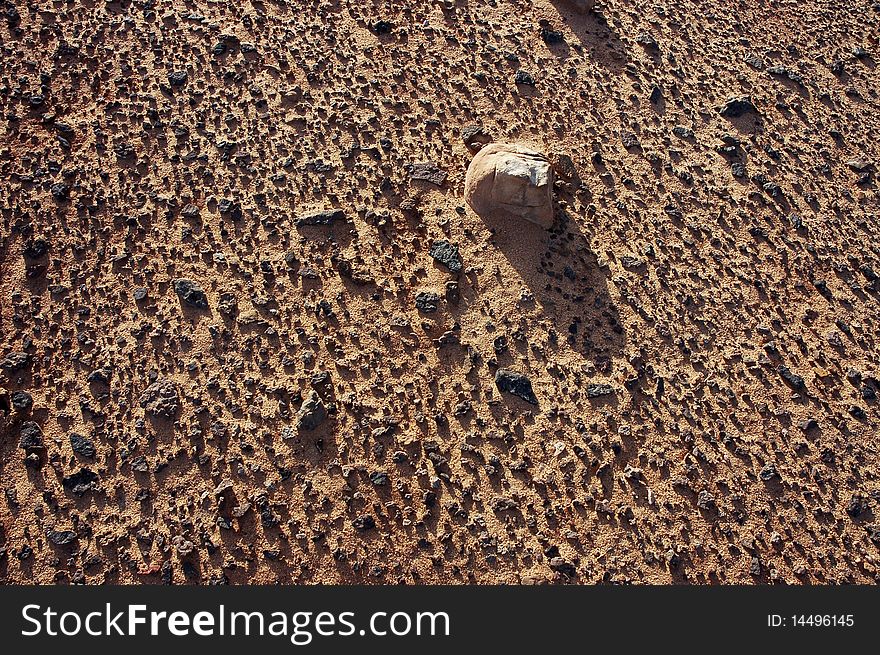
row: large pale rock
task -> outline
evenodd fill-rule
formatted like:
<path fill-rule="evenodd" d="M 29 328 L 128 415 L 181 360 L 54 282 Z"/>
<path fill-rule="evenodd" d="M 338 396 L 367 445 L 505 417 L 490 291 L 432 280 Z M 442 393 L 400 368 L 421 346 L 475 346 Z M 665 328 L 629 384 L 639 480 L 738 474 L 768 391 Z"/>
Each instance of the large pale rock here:
<path fill-rule="evenodd" d="M 468 168 L 465 184 L 465 200 L 478 215 L 485 216 L 513 216 L 523 218 L 548 229 L 553 225 L 552 187 L 553 183 L 553 170 L 547 158 L 537 151 L 515 144 L 494 143 L 486 146 L 475 155 Z"/>

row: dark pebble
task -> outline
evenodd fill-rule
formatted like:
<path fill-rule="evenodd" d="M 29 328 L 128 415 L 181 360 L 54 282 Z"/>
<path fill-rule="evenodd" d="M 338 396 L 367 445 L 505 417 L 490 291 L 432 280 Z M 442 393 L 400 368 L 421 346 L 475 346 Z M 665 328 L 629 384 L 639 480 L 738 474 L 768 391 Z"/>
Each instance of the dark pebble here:
<path fill-rule="evenodd" d="M 433 243 L 429 253 L 431 257 L 447 268 L 450 272 L 457 273 L 461 271 L 462 267 L 462 261 L 459 252 L 459 247 L 445 240 L 438 240 Z"/>
<path fill-rule="evenodd" d="M 204 290 L 196 283 L 188 279 L 182 278 L 175 281 L 174 285 L 174 289 L 177 295 L 187 304 L 195 308 L 204 309 L 208 309 L 208 301 Z"/>
<path fill-rule="evenodd" d="M 96 455 L 96 450 L 92 441 L 85 437 L 76 433 L 71 433 L 69 437 L 72 449 L 76 453 L 84 457 L 92 458 Z"/>
<path fill-rule="evenodd" d="M 507 369 L 502 368 L 496 372 L 495 383 L 499 390 L 509 393 L 520 398 L 533 405 L 538 405 L 538 400 L 533 390 L 531 381 L 523 374 Z"/>

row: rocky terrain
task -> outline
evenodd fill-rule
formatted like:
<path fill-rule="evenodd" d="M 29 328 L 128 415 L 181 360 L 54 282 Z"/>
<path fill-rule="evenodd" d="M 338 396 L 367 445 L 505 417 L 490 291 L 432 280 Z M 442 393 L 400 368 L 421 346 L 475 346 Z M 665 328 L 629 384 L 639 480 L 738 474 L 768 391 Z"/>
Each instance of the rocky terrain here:
<path fill-rule="evenodd" d="M 0 537 L 0 580 L 8 584 L 489 583 L 873 583 L 880 577 L 880 468 L 878 438 L 880 255 L 877 167 L 880 162 L 880 2 L 604 1 L 582 14 L 568 0 L 380 0 L 214 1 L 0 0 Z M 553 225 L 478 216 L 464 200 L 465 172 L 475 152 L 489 142 L 519 143 L 546 154 L 555 172 Z"/>

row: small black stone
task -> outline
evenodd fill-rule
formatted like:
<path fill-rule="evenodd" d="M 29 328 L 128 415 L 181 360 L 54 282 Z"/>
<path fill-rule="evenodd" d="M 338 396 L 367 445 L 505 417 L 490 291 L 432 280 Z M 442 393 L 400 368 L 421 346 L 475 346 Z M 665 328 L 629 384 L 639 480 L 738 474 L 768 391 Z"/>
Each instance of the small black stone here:
<path fill-rule="evenodd" d="M 208 309 L 208 301 L 204 290 L 196 283 L 188 279 L 182 278 L 175 281 L 174 285 L 174 289 L 178 296 L 187 304 L 195 308 L 204 309 Z"/>
<path fill-rule="evenodd" d="M 20 436 L 19 443 L 19 447 L 27 451 L 38 450 L 44 447 L 42 430 L 38 424 L 33 421 L 26 421 L 21 424 L 19 431 Z"/>
<path fill-rule="evenodd" d="M 759 473 L 759 477 L 766 482 L 779 478 L 779 474 L 774 464 L 768 464 L 763 467 Z"/>
<path fill-rule="evenodd" d="M 533 76 L 529 73 L 522 69 L 518 69 L 515 75 L 515 83 L 519 85 L 531 86 L 535 86 L 535 80 Z"/>
<path fill-rule="evenodd" d="M 448 175 L 446 171 L 442 170 L 435 162 L 417 162 L 406 165 L 406 169 L 411 179 L 416 180 L 426 181 L 438 186 L 442 186 Z"/>
<path fill-rule="evenodd" d="M 308 430 L 314 430 L 326 420 L 328 416 L 327 410 L 320 397 L 316 392 L 312 391 L 302 405 L 297 415 L 297 428 L 299 431 Z"/>
<path fill-rule="evenodd" d="M 94 445 L 89 439 L 76 433 L 71 433 L 69 438 L 73 451 L 81 456 L 91 458 L 95 456 L 96 452 Z"/>
<path fill-rule="evenodd" d="M 4 356 L 0 361 L 0 369 L 12 373 L 22 370 L 30 366 L 32 359 L 30 354 L 22 351 L 13 351 Z"/>
<path fill-rule="evenodd" d="M 62 486 L 76 495 L 80 496 L 93 489 L 99 478 L 97 474 L 87 468 L 82 468 L 77 473 L 67 476 L 62 479 Z"/>
<path fill-rule="evenodd" d="M 562 33 L 556 30 L 554 30 L 548 27 L 541 27 L 540 34 L 541 38 L 546 44 L 551 45 L 559 44 L 564 42 L 564 37 Z"/>
<path fill-rule="evenodd" d="M 869 503 L 867 497 L 861 494 L 856 493 L 851 498 L 846 507 L 846 511 L 849 516 L 853 518 L 857 518 L 869 509 Z"/>
<path fill-rule="evenodd" d="M 712 494 L 708 491 L 703 490 L 698 494 L 697 507 L 706 511 L 713 512 L 717 510 L 716 502 Z"/>
<path fill-rule="evenodd" d="M 646 32 L 642 32 L 636 36 L 636 42 L 643 46 L 645 48 L 649 50 L 659 50 L 659 45 L 655 38 L 650 34 Z"/>
<path fill-rule="evenodd" d="M 575 577 L 577 572 L 575 566 L 561 557 L 553 557 L 549 562 L 550 569 L 563 574 L 570 578 Z"/>
<path fill-rule="evenodd" d="M 586 389 L 587 397 L 590 398 L 597 398 L 614 394 L 614 389 L 610 385 L 592 383 L 587 385 Z"/>
<path fill-rule="evenodd" d="M 471 123 L 462 128 L 461 133 L 461 140 L 468 146 L 474 143 L 489 143 L 491 140 L 491 135 L 488 133 L 483 125 L 476 123 Z"/>
<path fill-rule="evenodd" d="M 353 520 L 353 527 L 358 530 L 363 531 L 369 530 L 375 528 L 376 525 L 373 517 L 369 515 L 364 515 L 357 518 Z"/>
<path fill-rule="evenodd" d="M 445 240 L 438 240 L 433 243 L 429 253 L 431 257 L 447 268 L 450 272 L 457 273 L 462 270 L 462 262 L 459 252 L 459 247 Z"/>
<path fill-rule="evenodd" d="M 849 405 L 847 412 L 855 418 L 861 421 L 867 420 L 867 415 L 864 409 L 857 405 Z"/>
<path fill-rule="evenodd" d="M 328 210 L 316 212 L 298 217 L 293 223 L 297 226 L 307 226 L 330 225 L 338 221 L 342 221 L 346 220 L 346 216 L 343 210 L 337 209 L 335 210 Z"/>
<path fill-rule="evenodd" d="M 440 298 L 438 294 L 431 292 L 421 292 L 416 295 L 415 301 L 415 305 L 418 310 L 427 313 L 433 313 L 437 311 Z"/>
<path fill-rule="evenodd" d="M 50 192 L 56 200 L 64 200 L 68 198 L 70 189 L 66 184 L 58 182 L 60 183 L 55 183 L 50 186 Z"/>
<path fill-rule="evenodd" d="M 806 388 L 805 381 L 802 377 L 794 373 L 785 365 L 780 365 L 778 368 L 778 372 L 789 385 L 796 389 L 802 390 Z"/>
<path fill-rule="evenodd" d="M 17 410 L 24 413 L 29 411 L 33 405 L 33 398 L 31 394 L 25 391 L 18 390 L 13 392 L 11 395 L 11 405 Z"/>
<path fill-rule="evenodd" d="M 757 577 L 761 576 L 762 572 L 762 566 L 760 558 L 758 556 L 754 556 L 751 558 L 750 569 L 750 575 Z"/>
<path fill-rule="evenodd" d="M 130 463 L 132 470 L 141 473 L 145 473 L 149 471 L 149 465 L 144 455 L 140 455 L 133 458 Z"/>
<path fill-rule="evenodd" d="M 50 248 L 49 242 L 41 238 L 32 240 L 26 245 L 23 251 L 24 256 L 31 259 L 39 259 L 48 253 Z"/>
<path fill-rule="evenodd" d="M 501 391 L 509 393 L 520 398 L 533 405 L 538 405 L 538 400 L 533 390 L 531 382 L 526 376 L 517 372 L 507 369 L 502 368 L 496 372 L 495 381 L 496 385 Z"/>
<path fill-rule="evenodd" d="M 818 428 L 818 422 L 813 418 L 811 417 L 799 422 L 798 426 L 802 431 L 807 432 Z"/>
<path fill-rule="evenodd" d="M 74 541 L 78 538 L 75 532 L 67 530 L 62 531 L 52 530 L 46 530 L 46 536 L 54 545 L 67 545 Z"/>
<path fill-rule="evenodd" d="M 652 104 L 656 105 L 660 103 L 663 99 L 663 93 L 662 89 L 658 86 L 654 86 L 650 95 L 649 99 Z"/>
<path fill-rule="evenodd" d="M 173 87 L 177 87 L 182 86 L 186 83 L 188 75 L 186 71 L 175 71 L 170 73 L 168 77 L 169 84 Z"/>
<path fill-rule="evenodd" d="M 13 351 L 4 356 L 0 361 L 0 369 L 12 373 L 22 370 L 30 366 L 32 359 L 30 354 L 22 351 Z"/>
<path fill-rule="evenodd" d="M 140 406 L 145 408 L 146 413 L 158 417 L 169 419 L 174 417 L 179 407 L 179 397 L 176 386 L 170 379 L 165 378 L 161 378 L 147 387 L 141 395 L 139 399 Z"/>
<path fill-rule="evenodd" d="M 377 34 L 390 34 L 393 30 L 394 26 L 391 22 L 381 19 L 374 22 L 372 26 L 373 31 Z"/>
<path fill-rule="evenodd" d="M 749 97 L 745 96 L 737 98 L 730 98 L 720 110 L 720 116 L 731 118 L 735 118 L 743 116 L 749 113 L 757 113 L 757 109 Z"/>
<path fill-rule="evenodd" d="M 673 128 L 673 133 L 677 136 L 681 138 L 693 138 L 694 134 L 693 130 L 686 126 L 678 125 Z"/>
<path fill-rule="evenodd" d="M 218 203 L 218 209 L 219 213 L 229 216 L 234 222 L 240 220 L 243 216 L 241 204 L 236 201 L 228 199 L 221 199 Z"/>
<path fill-rule="evenodd" d="M 87 378 L 87 382 L 92 383 L 105 385 L 109 385 L 110 382 L 111 370 L 106 368 L 101 369 L 96 369 L 89 374 Z"/>

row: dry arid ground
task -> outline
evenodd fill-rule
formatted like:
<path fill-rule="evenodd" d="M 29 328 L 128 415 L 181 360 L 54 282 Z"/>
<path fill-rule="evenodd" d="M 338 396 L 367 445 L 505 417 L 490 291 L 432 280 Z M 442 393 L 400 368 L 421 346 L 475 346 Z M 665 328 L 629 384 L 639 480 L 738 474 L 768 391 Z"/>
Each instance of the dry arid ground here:
<path fill-rule="evenodd" d="M 9 583 L 707 583 L 873 583 L 880 577 L 880 466 L 877 436 L 880 377 L 880 257 L 877 170 L 880 159 L 880 5 L 875 1 L 605 0 L 582 16 L 565 0 L 40 1 L 0 0 L 0 519 L 0 580 Z M 464 171 L 481 142 L 523 143 L 548 154 L 556 170 L 554 226 L 548 231 L 519 219 L 485 221 L 463 202 Z M 531 381 L 535 404 L 498 388 L 498 369 L 520 372 Z"/>

